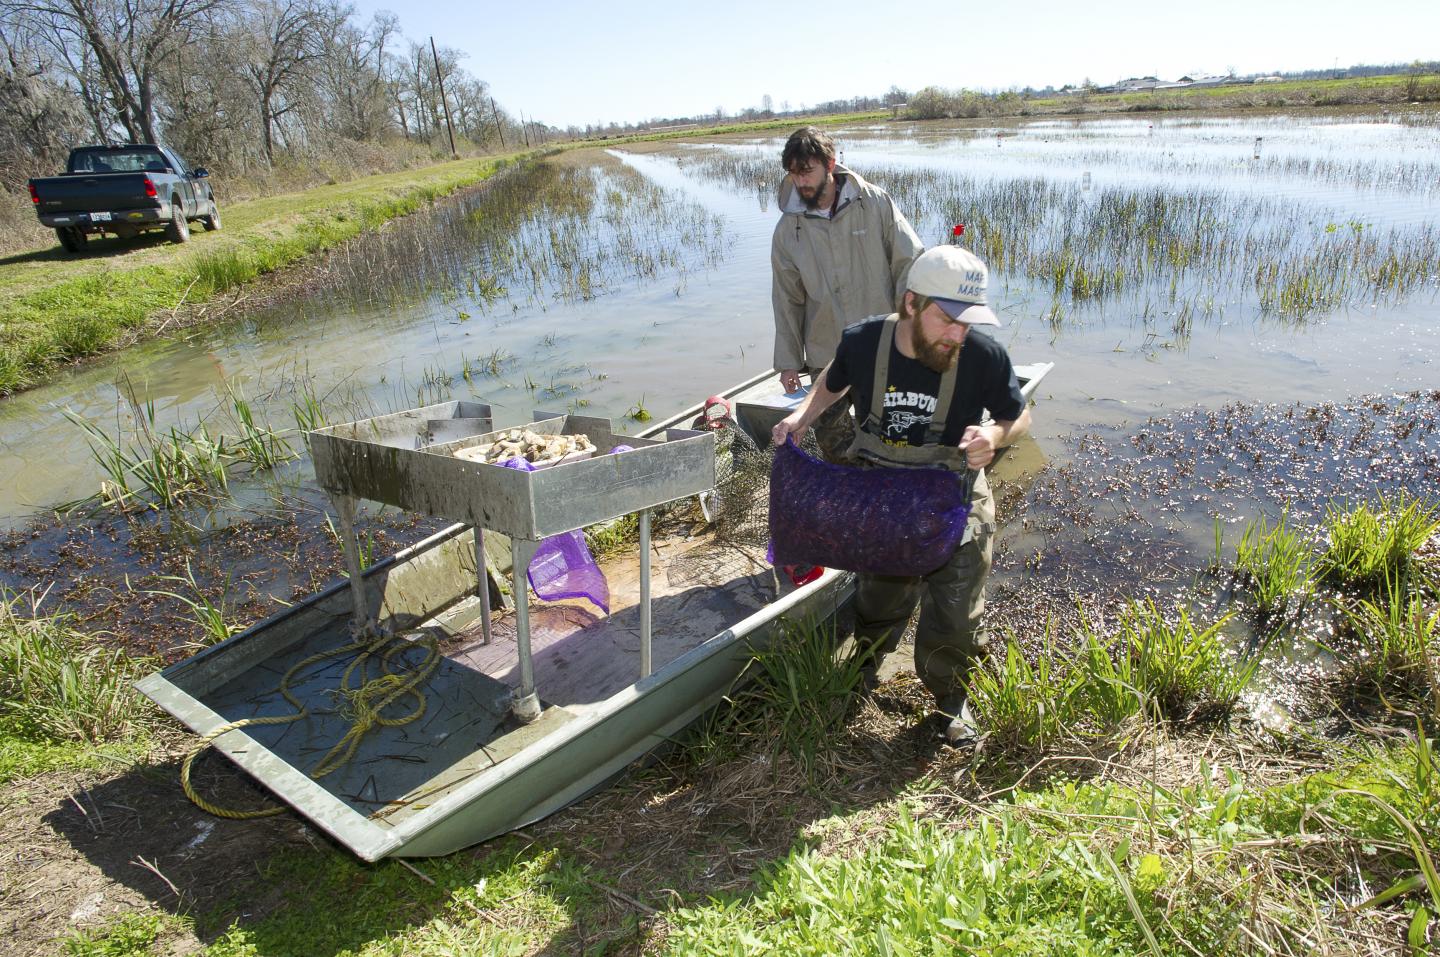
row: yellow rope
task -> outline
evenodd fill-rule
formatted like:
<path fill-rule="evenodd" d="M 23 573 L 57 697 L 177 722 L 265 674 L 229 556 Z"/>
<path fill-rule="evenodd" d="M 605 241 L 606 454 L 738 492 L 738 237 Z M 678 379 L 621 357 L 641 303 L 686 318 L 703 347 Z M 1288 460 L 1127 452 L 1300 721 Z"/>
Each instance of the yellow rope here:
<path fill-rule="evenodd" d="M 418 687 L 437 670 L 441 657 L 435 637 L 428 635 L 411 642 L 398 635 L 381 632 L 363 636 L 354 642 L 308 657 L 290 668 L 280 681 L 279 692 L 297 712 L 293 714 L 243 719 L 227 723 L 206 734 L 182 763 L 180 778 L 183 792 L 198 806 L 212 815 L 241 821 L 284 813 L 285 805 L 246 811 L 222 808 L 200 797 L 191 783 L 191 771 L 194 760 L 224 734 L 241 728 L 294 722 L 310 716 L 309 709 L 291 693 L 290 682 L 296 673 L 318 663 L 353 652 L 360 652 L 345 669 L 336 692 L 351 723 L 350 728 L 309 773 L 316 780 L 344 766 L 353 756 L 365 734 L 378 726 L 395 727 L 415 721 L 425 713 L 428 702 Z M 424 659 L 404 675 L 391 670 L 391 658 L 417 646 L 427 651 Z M 405 694 L 414 697 L 416 705 L 411 714 L 387 719 L 381 712 Z M 369 660 L 378 656 L 381 673 L 372 679 L 365 678 Z M 358 684 L 352 687 L 352 678 L 358 673 Z"/>

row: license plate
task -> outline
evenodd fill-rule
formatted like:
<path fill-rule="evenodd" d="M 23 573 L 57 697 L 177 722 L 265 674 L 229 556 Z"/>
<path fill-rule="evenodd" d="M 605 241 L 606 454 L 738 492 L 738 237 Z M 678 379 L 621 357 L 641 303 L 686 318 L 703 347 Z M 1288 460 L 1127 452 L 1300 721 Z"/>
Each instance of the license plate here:
<path fill-rule="evenodd" d="M 92 222 L 99 221 L 110 221 L 112 217 L 111 212 L 105 211 L 107 212 L 93 212 L 89 214 L 89 217 Z"/>

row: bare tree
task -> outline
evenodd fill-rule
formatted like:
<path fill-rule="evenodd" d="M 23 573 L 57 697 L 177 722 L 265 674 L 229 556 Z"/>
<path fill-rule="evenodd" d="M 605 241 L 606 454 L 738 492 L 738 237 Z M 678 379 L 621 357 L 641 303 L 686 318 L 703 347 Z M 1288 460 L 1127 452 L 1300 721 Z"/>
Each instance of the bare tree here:
<path fill-rule="evenodd" d="M 244 74 L 258 103 L 263 152 L 267 163 L 274 162 L 276 126 L 284 116 L 297 107 L 292 95 L 310 78 L 307 72 L 313 61 L 324 55 L 321 34 L 325 21 L 324 12 L 310 0 L 262 0 L 246 20 Z"/>
<path fill-rule="evenodd" d="M 397 127 L 406 126 L 402 112 L 397 123 L 393 118 L 392 103 L 397 103 L 391 79 L 393 57 L 389 49 L 399 36 L 398 20 L 393 14 L 379 13 L 363 28 L 349 21 L 349 7 L 331 6 L 328 12 L 328 24 L 324 32 L 324 54 L 319 64 L 321 100 L 329 118 L 330 131 L 351 140 L 362 141 L 377 140 Z"/>
<path fill-rule="evenodd" d="M 0 0 L 0 10 L 28 13 L 42 20 L 56 45 L 67 48 L 85 47 L 93 54 L 110 112 L 132 140 L 159 141 L 156 95 L 160 71 L 165 69 L 198 21 L 224 5 L 229 0 Z"/>
<path fill-rule="evenodd" d="M 48 172 L 63 159 L 70 143 L 84 134 L 89 126 L 88 118 L 80 101 L 58 81 L 58 73 L 48 51 L 29 30 L 30 24 L 18 18 L 0 20 L 0 97 L 7 107 L 0 115 L 0 184 L 17 189 L 31 176 Z"/>

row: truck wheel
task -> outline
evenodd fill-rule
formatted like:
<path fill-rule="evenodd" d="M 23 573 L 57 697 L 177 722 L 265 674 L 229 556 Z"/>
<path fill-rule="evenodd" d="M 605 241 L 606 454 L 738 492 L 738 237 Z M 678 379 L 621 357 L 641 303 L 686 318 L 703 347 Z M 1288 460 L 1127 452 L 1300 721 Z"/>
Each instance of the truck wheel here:
<path fill-rule="evenodd" d="M 201 217 L 201 221 L 206 231 L 215 231 L 221 229 L 221 219 L 217 204 L 212 200 L 210 204 L 208 214 Z"/>
<path fill-rule="evenodd" d="M 165 227 L 166 236 L 172 243 L 186 243 L 190 237 L 189 227 L 184 215 L 183 208 L 178 199 L 172 199 L 172 215 L 170 223 Z"/>
<path fill-rule="evenodd" d="M 87 240 L 86 233 L 74 227 L 56 227 L 55 231 L 61 246 L 65 251 L 72 253 L 78 253 L 84 250 Z"/>

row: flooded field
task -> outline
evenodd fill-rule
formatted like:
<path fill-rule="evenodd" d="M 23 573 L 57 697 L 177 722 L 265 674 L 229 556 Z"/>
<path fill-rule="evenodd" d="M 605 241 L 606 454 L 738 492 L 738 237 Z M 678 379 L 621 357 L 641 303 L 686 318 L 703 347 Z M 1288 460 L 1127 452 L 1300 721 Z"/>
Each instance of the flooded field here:
<path fill-rule="evenodd" d="M 844 162 L 892 193 L 928 244 L 949 240 L 953 224 L 965 223 L 964 241 L 992 263 L 992 298 L 1005 326 L 996 332 L 1018 362 L 1055 361 L 1035 416 L 1034 440 L 1016 451 L 1011 470 L 1053 465 L 1023 500 L 1014 492 L 999 573 L 1018 582 L 1037 568 L 1057 571 L 1031 608 L 1062 599 L 1071 587 L 1127 593 L 1139 582 L 1180 586 L 1214 555 L 1216 518 L 1229 547 L 1247 519 L 1286 508 L 1314 517 L 1335 497 L 1351 500 L 1382 490 L 1420 492 L 1436 485 L 1436 337 L 1440 324 L 1440 116 L 1417 113 L 1048 121 L 979 128 L 885 124 L 836 131 Z M 481 188 L 359 240 L 329 258 L 320 287 L 304 297 L 174 341 L 147 344 L 0 403 L 0 513 L 12 530 L 61 503 L 94 495 L 107 477 L 95 458 L 106 434 L 123 450 L 143 434 L 239 438 L 272 429 L 284 444 L 272 462 L 248 459 L 225 480 L 224 503 L 200 524 L 234 524 L 234 502 L 277 522 L 306 495 L 310 472 L 295 428 L 322 419 L 335 422 L 451 398 L 491 402 L 503 426 L 528 420 L 533 409 L 603 414 L 632 429 L 770 367 L 769 244 L 782 136 L 573 154 L 509 172 Z"/>

